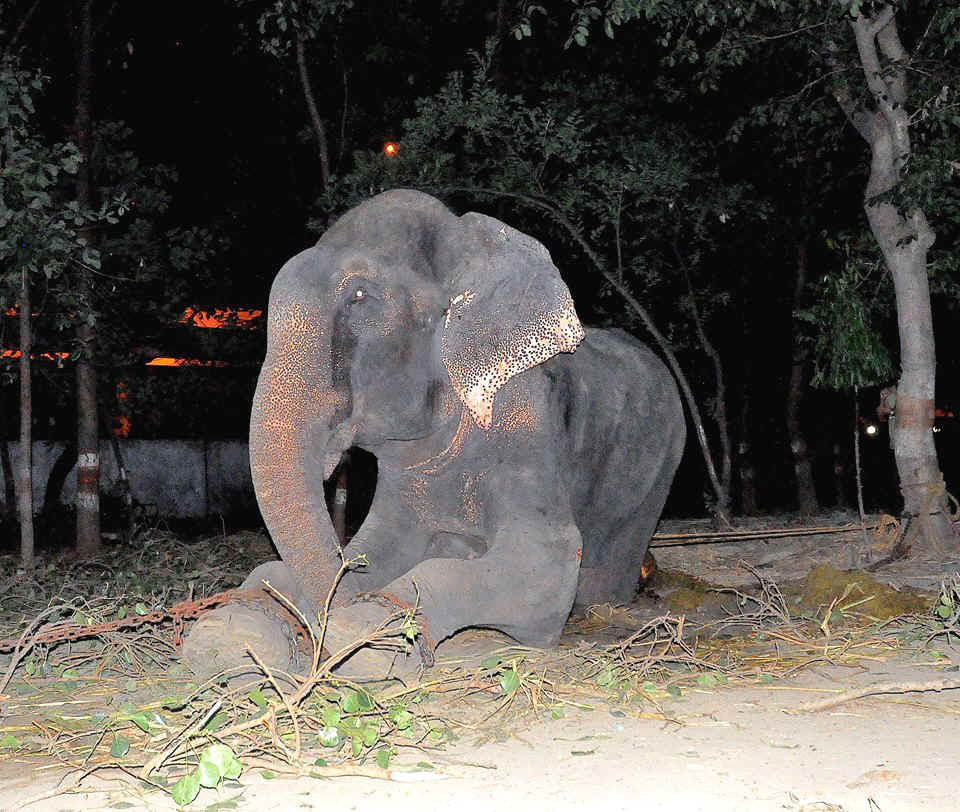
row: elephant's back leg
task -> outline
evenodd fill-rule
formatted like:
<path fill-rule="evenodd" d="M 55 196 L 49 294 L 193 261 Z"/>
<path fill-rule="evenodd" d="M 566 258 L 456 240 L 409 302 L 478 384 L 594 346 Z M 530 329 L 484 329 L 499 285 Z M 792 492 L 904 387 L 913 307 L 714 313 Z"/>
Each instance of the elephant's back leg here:
<path fill-rule="evenodd" d="M 588 330 L 585 342 L 577 352 L 560 360 L 554 367 L 558 414 L 566 437 L 569 463 L 567 477 L 574 517 L 583 538 L 582 560 L 576 606 L 609 601 L 628 601 L 633 597 L 648 544 L 657 524 L 683 450 L 686 433 L 682 407 L 674 380 L 662 362 L 644 345 L 621 331 Z"/>
<path fill-rule="evenodd" d="M 584 549 L 574 609 L 582 609 L 593 604 L 608 602 L 617 603 L 628 603 L 635 595 L 645 555 L 658 522 L 669 491 L 676 463 L 664 456 L 646 489 L 638 489 L 627 482 L 621 482 L 619 488 L 608 488 L 595 493 L 608 506 L 608 510 L 585 510 L 578 525 L 584 538 Z"/>

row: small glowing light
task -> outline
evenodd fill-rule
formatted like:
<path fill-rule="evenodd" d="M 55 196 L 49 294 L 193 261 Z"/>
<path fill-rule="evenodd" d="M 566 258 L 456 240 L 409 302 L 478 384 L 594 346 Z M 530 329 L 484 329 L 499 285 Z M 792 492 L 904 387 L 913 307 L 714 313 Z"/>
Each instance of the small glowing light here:
<path fill-rule="evenodd" d="M 398 145 L 396 142 L 388 141 L 383 144 L 383 153 L 388 157 L 393 157 L 397 154 L 398 150 Z"/>
<path fill-rule="evenodd" d="M 942 428 L 943 427 L 938 426 L 934 426 L 932 430 L 934 433 L 938 433 L 941 432 Z"/>
<path fill-rule="evenodd" d="M 868 424 L 865 428 L 865 433 L 869 436 L 875 436 L 878 431 L 878 427 L 873 424 Z"/>

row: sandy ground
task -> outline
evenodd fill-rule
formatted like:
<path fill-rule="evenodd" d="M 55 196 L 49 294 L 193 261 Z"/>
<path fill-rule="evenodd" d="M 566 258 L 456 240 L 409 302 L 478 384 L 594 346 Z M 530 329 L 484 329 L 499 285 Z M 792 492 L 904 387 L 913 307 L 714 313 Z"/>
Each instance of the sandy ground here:
<path fill-rule="evenodd" d="M 396 761 L 394 782 L 364 778 L 266 780 L 255 769 L 241 776 L 241 784 L 202 792 L 192 809 L 236 808 L 246 810 L 322 809 L 406 812 L 447 809 L 606 810 L 843 810 L 853 812 L 960 809 L 957 784 L 960 749 L 960 692 L 896 694 L 860 699 L 820 713 L 787 713 L 806 702 L 879 682 L 933 680 L 957 675 L 960 651 L 952 651 L 952 658 L 926 664 L 903 658 L 872 663 L 866 668 L 815 667 L 788 682 L 692 691 L 662 706 L 670 722 L 641 717 L 643 709 L 571 711 L 563 719 L 543 719 L 503 731 L 504 740 L 477 744 L 469 733 L 439 753 L 401 752 Z M 31 810 L 175 809 L 169 797 L 99 775 L 88 786 L 110 791 L 82 791 L 29 805 Z M 63 771 L 26 773 L 11 761 L 0 766 L 0 810 L 53 786 Z M 404 766 L 427 758 L 438 771 L 405 773 Z M 210 806 L 231 799 L 237 806 Z"/>
<path fill-rule="evenodd" d="M 960 648 L 937 644 L 942 657 L 904 653 L 891 658 L 860 659 L 856 668 L 817 663 L 788 680 L 690 691 L 661 705 L 669 721 L 652 717 L 652 707 L 610 705 L 591 711 L 568 710 L 563 718 L 512 721 L 497 741 L 481 741 L 469 730 L 439 752 L 401 751 L 392 763 L 395 781 L 360 778 L 266 780 L 258 770 L 246 770 L 239 782 L 216 791 L 204 790 L 191 809 L 285 810 L 320 809 L 405 812 L 454 809 L 595 810 L 789 810 L 793 812 L 904 812 L 908 810 L 960 810 L 960 691 L 886 694 L 857 700 L 817 713 L 788 713 L 802 704 L 877 683 L 960 678 Z M 812 542 L 802 561 L 781 554 L 783 547 L 711 545 L 709 551 L 658 554 L 658 559 L 719 581 L 717 573 L 734 572 L 734 558 L 747 557 L 776 579 L 809 570 L 812 559 L 832 560 L 866 554 L 831 538 Z M 81 791 L 30 804 L 30 810 L 176 809 L 169 796 L 100 774 L 86 779 Z M 35 772 L 12 760 L 0 761 L 0 811 L 69 779 L 59 767 Z M 955 550 L 945 558 L 917 561 L 876 575 L 889 581 L 931 586 L 957 566 Z M 439 659 L 478 655 L 503 643 L 490 633 L 445 644 Z M 405 769 L 424 759 L 436 766 L 432 773 Z"/>

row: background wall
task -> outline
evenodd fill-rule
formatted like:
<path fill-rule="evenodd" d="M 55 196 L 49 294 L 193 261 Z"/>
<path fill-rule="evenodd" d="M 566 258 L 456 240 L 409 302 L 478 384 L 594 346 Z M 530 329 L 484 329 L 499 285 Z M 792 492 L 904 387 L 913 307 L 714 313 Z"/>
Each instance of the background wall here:
<path fill-rule="evenodd" d="M 155 506 L 159 515 L 180 518 L 199 518 L 220 513 L 224 514 L 255 509 L 256 504 L 250 472 L 246 441 L 119 440 L 119 444 L 134 498 L 138 503 Z M 64 443 L 35 442 L 33 446 L 34 475 L 34 503 L 36 511 L 42 506 L 50 472 L 64 450 Z M 108 493 L 115 487 L 119 476 L 117 462 L 110 444 L 101 441 L 101 492 Z M 75 468 L 67 477 L 59 501 L 72 505 L 76 489 Z M 19 455 L 19 443 L 10 442 L 10 450 L 15 472 Z M 4 498 L 0 487 L 0 504 Z"/>

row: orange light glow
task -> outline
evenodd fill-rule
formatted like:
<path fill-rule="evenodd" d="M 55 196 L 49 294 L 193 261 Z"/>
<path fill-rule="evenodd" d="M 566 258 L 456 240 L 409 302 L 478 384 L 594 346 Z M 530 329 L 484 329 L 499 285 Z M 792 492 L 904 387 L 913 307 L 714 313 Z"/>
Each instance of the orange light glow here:
<path fill-rule="evenodd" d="M 132 427 L 131 419 L 125 415 L 120 415 L 112 417 L 112 431 L 115 436 L 119 438 L 128 438 Z"/>
<path fill-rule="evenodd" d="M 398 149 L 398 145 L 396 142 L 388 141 L 383 144 L 383 153 L 388 157 L 393 157 L 397 155 Z"/>
<path fill-rule="evenodd" d="M 51 353 L 42 353 L 38 355 L 31 355 L 31 360 L 36 360 L 38 359 L 50 361 L 62 361 L 70 359 L 70 353 L 66 352 L 55 352 Z M 4 350 L 0 353 L 0 357 L 14 359 L 22 357 L 20 350 Z"/>
<path fill-rule="evenodd" d="M 237 327 L 235 328 L 255 329 L 260 326 L 259 322 L 264 312 L 260 309 L 250 310 L 218 309 L 211 312 L 188 307 L 178 321 L 182 324 L 188 324 L 195 327 L 215 329 Z"/>
<path fill-rule="evenodd" d="M 220 368 L 228 366 L 228 362 L 220 361 L 166 357 L 157 357 L 146 363 L 150 366 L 185 367 L 215 367 Z"/>

